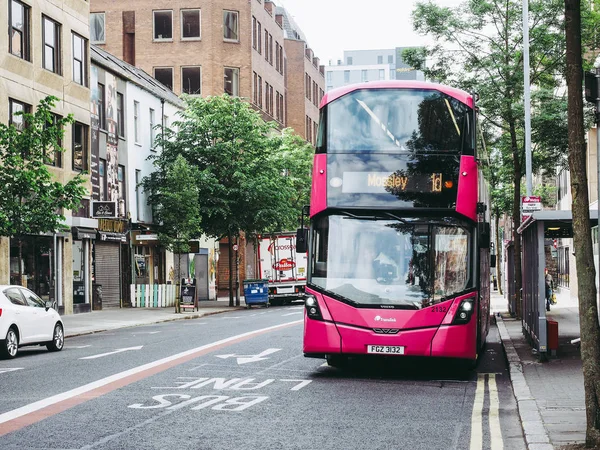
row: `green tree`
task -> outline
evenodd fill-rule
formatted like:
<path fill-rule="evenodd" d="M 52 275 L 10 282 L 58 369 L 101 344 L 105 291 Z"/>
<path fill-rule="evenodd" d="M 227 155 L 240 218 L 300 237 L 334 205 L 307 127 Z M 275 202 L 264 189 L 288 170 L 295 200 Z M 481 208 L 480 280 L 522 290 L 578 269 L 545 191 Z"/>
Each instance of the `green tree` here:
<path fill-rule="evenodd" d="M 18 130 L 14 124 L 0 124 L 0 199 L 0 236 L 12 237 L 17 239 L 19 250 L 19 279 L 22 274 L 22 244 L 25 236 L 56 232 L 69 229 L 65 224 L 64 209 L 71 210 L 79 208 L 82 197 L 86 191 L 83 186 L 84 178 L 80 173 L 64 184 L 54 180 L 45 162 L 48 155 L 64 151 L 61 144 L 65 126 L 74 122 L 72 116 L 57 119 L 50 112 L 58 98 L 50 96 L 41 101 L 33 114 L 28 113 L 22 114 L 24 127 Z"/>
<path fill-rule="evenodd" d="M 573 228 L 573 240 L 576 257 L 576 267 L 578 282 L 579 313 L 581 334 L 581 356 L 583 368 L 587 426 L 586 431 L 586 446 L 592 448 L 600 448 L 600 326 L 598 318 L 596 276 L 591 236 L 591 228 L 589 210 L 588 181 L 586 171 L 586 145 L 583 106 L 582 78 L 583 72 L 582 57 L 580 0 L 565 0 L 566 47 L 567 51 L 566 57 L 567 65 L 566 77 L 568 92 L 568 122 L 569 164 L 571 180 Z"/>
<path fill-rule="evenodd" d="M 158 239 L 163 246 L 177 255 L 177 285 L 181 279 L 181 254 L 189 252 L 189 240 L 201 236 L 201 223 L 198 205 L 199 196 L 196 183 L 197 173 L 196 167 L 190 165 L 182 155 L 177 155 L 175 160 L 154 159 L 155 170 L 152 174 L 144 178 L 143 182 L 151 186 L 148 203 L 152 206 L 154 219 L 158 226 Z M 179 298 L 178 294 L 176 304 L 176 311 L 180 313 Z"/>
<path fill-rule="evenodd" d="M 525 170 L 523 86 L 522 23 L 522 2 L 518 0 L 478 0 L 466 2 L 457 8 L 443 8 L 431 2 L 418 4 L 413 14 L 414 26 L 417 32 L 431 36 L 439 43 L 435 47 L 407 50 L 404 55 L 410 64 L 425 71 L 428 77 L 471 91 L 477 91 L 482 99 L 479 103 L 483 127 L 493 127 L 497 142 L 496 149 L 500 153 L 499 160 L 511 174 L 512 194 L 513 241 L 515 246 L 515 259 L 514 264 L 517 300 L 517 315 L 520 316 L 521 260 L 520 236 L 516 232 L 520 224 L 521 183 Z M 553 94 L 562 82 L 565 63 L 565 44 L 562 0 L 533 0 L 529 2 L 530 14 L 530 55 L 531 83 L 538 88 L 533 100 L 532 136 L 534 140 L 533 167 L 537 170 L 554 166 L 565 158 L 566 134 L 546 132 L 549 121 L 558 129 L 566 129 L 566 114 L 555 114 L 562 98 Z M 503 209 L 505 197 L 501 196 L 502 205 L 497 209 Z M 562 112 L 566 105 L 562 99 Z"/>
<path fill-rule="evenodd" d="M 311 189 L 314 148 L 307 142 L 288 128 L 283 131 L 280 137 L 279 149 L 275 154 L 275 160 L 280 171 L 284 176 L 281 181 L 287 185 L 291 195 L 289 202 L 290 210 L 281 223 L 275 224 L 271 228 L 263 231 L 273 232 L 282 231 L 293 231 L 299 226 L 299 216 L 304 206 L 309 205 Z"/>
<path fill-rule="evenodd" d="M 276 123 L 265 123 L 258 112 L 240 98 L 225 95 L 205 98 L 185 97 L 186 108 L 174 124 L 175 130 L 167 130 L 158 139 L 157 145 L 164 150 L 156 157 L 160 164 L 175 160 L 179 154 L 192 166 L 196 168 L 196 184 L 198 191 L 198 205 L 204 234 L 220 239 L 227 236 L 229 244 L 229 278 L 230 306 L 234 305 L 234 275 L 233 243 L 242 233 L 253 234 L 276 229 L 289 223 L 290 217 L 298 216 L 291 201 L 295 195 L 292 181 L 286 178 L 282 165 L 283 155 L 287 147 L 276 129 Z M 144 182 L 145 189 L 152 192 L 161 188 L 154 180 L 149 179 Z M 235 299 L 239 306 L 239 296 Z"/>

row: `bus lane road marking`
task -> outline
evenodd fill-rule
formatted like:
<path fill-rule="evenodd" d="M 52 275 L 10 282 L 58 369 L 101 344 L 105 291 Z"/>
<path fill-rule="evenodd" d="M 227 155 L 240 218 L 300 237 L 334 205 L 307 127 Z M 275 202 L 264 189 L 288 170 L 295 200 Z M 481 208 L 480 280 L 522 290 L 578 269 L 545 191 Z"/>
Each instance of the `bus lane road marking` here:
<path fill-rule="evenodd" d="M 274 348 L 270 348 L 258 354 L 254 355 L 240 355 L 232 354 L 220 355 L 216 355 L 217 358 L 226 359 L 233 357 L 237 358 L 237 364 L 240 365 L 249 363 L 256 362 L 263 360 L 268 359 L 267 355 L 280 351 L 282 349 Z"/>
<path fill-rule="evenodd" d="M 0 437 L 52 416 L 85 402 L 94 399 L 118 389 L 167 370 L 174 367 L 216 350 L 274 331 L 301 324 L 303 320 L 297 320 L 248 332 L 233 336 L 163 358 L 98 380 L 56 395 L 37 401 L 16 409 L 0 414 Z"/>
<path fill-rule="evenodd" d="M 0 374 L 5 373 L 12 372 L 20 370 L 22 370 L 25 368 L 0 368 Z"/>

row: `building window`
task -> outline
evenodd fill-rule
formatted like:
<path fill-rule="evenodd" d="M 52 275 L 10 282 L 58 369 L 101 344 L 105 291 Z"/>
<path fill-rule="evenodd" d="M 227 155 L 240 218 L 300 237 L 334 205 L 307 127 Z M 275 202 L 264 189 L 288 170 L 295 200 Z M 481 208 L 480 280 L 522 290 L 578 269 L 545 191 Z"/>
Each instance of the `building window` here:
<path fill-rule="evenodd" d="M 87 75 L 86 71 L 87 53 L 87 44 L 86 40 L 73 32 L 72 36 L 73 50 L 73 81 L 83 86 L 87 86 Z"/>
<path fill-rule="evenodd" d="M 309 73 L 305 73 L 305 97 L 310 100 L 311 79 L 310 78 L 308 74 Z"/>
<path fill-rule="evenodd" d="M 239 42 L 239 34 L 238 11 L 229 11 L 225 10 L 223 13 L 223 32 L 224 40 L 229 41 Z"/>
<path fill-rule="evenodd" d="M 388 64 L 393 64 L 393 55 L 388 55 Z"/>
<path fill-rule="evenodd" d="M 349 70 L 345 70 L 344 73 L 344 81 L 345 83 L 349 83 L 350 81 L 350 72 Z"/>
<path fill-rule="evenodd" d="M 187 94 L 196 95 L 201 95 L 201 67 L 182 67 L 182 75 L 181 73 L 182 81 L 182 92 Z"/>
<path fill-rule="evenodd" d="M 165 86 L 171 90 L 173 90 L 173 68 L 154 68 L 154 78 Z"/>
<path fill-rule="evenodd" d="M 134 139 L 136 143 L 139 143 L 139 102 L 135 101 L 134 102 Z"/>
<path fill-rule="evenodd" d="M 266 29 L 264 35 L 265 41 L 264 45 L 265 53 L 265 60 L 268 61 L 269 59 L 269 47 L 268 49 L 269 43 L 269 34 L 267 30 Z"/>
<path fill-rule="evenodd" d="M 123 165 L 118 165 L 117 172 L 118 190 L 118 194 L 119 202 L 118 200 L 119 216 L 121 217 L 125 217 L 126 213 L 125 188 L 125 169 Z"/>
<path fill-rule="evenodd" d="M 385 80 L 385 71 L 384 69 L 380 69 L 379 72 L 379 80 Z"/>
<path fill-rule="evenodd" d="M 98 101 L 99 123 L 99 128 L 105 130 L 106 128 L 106 111 L 105 107 L 106 101 L 106 96 L 105 87 L 102 83 L 98 83 Z"/>
<path fill-rule="evenodd" d="M 327 72 L 326 76 L 327 80 L 327 83 L 331 83 L 332 81 L 332 72 Z"/>
<path fill-rule="evenodd" d="M 162 10 L 160 11 L 154 11 L 154 19 L 153 23 L 154 29 L 154 40 L 172 40 L 173 35 L 172 34 L 173 27 L 172 22 L 172 10 Z"/>
<path fill-rule="evenodd" d="M 155 123 L 155 110 L 151 108 L 149 110 L 149 115 L 150 135 L 150 144 L 151 150 L 154 150 L 155 130 L 154 128 L 156 124 Z"/>
<path fill-rule="evenodd" d="M 92 43 L 97 44 L 105 44 L 105 13 L 90 13 L 90 39 Z"/>
<path fill-rule="evenodd" d="M 55 167 L 62 167 L 62 153 L 59 148 L 49 146 L 43 149 L 44 163 Z M 47 121 L 45 124 L 45 128 L 56 127 L 59 120 L 60 120 L 60 116 L 52 113 L 51 116 L 51 121 Z M 58 145 L 59 147 L 62 146 L 62 142 L 59 138 Z"/>
<path fill-rule="evenodd" d="M 353 63 L 353 58 L 351 57 L 347 57 L 347 65 L 352 65 Z"/>
<path fill-rule="evenodd" d="M 262 26 L 260 22 L 257 22 L 257 40 L 258 38 L 257 45 L 257 50 L 260 55 L 262 52 Z"/>
<path fill-rule="evenodd" d="M 190 9 L 188 10 L 181 10 L 181 25 L 182 39 L 201 39 L 201 16 L 200 9 Z"/>
<path fill-rule="evenodd" d="M 124 99 L 123 94 L 117 92 L 117 133 L 119 137 L 124 137 Z"/>
<path fill-rule="evenodd" d="M 75 122 L 72 127 L 73 131 L 72 142 L 72 148 L 73 170 L 78 171 L 83 171 L 88 169 L 88 155 L 87 132 L 87 126 L 79 122 Z"/>
<path fill-rule="evenodd" d="M 383 57 L 382 55 L 378 55 L 377 58 L 377 64 L 383 64 Z"/>
<path fill-rule="evenodd" d="M 364 82 L 368 81 L 367 70 L 362 70 L 361 73 L 361 81 Z"/>
<path fill-rule="evenodd" d="M 227 66 L 224 70 L 224 92 L 232 96 L 239 96 L 239 68 L 227 68 Z"/>
<path fill-rule="evenodd" d="M 43 16 L 43 40 L 44 44 L 43 57 L 43 67 L 48 70 L 61 75 L 60 58 L 60 24 L 45 16 Z"/>
<path fill-rule="evenodd" d="M 272 66 L 273 64 L 273 50 L 274 52 L 273 45 L 273 39 L 271 34 L 269 34 L 269 62 Z"/>
<path fill-rule="evenodd" d="M 258 76 L 256 72 L 253 72 L 253 103 L 256 104 L 257 104 L 258 89 L 257 82 L 258 84 Z"/>
<path fill-rule="evenodd" d="M 142 221 L 141 201 L 140 196 L 140 183 L 142 182 L 141 171 L 141 170 L 136 169 L 135 172 L 135 187 L 136 209 L 137 220 Z"/>
<path fill-rule="evenodd" d="M 106 162 L 104 159 L 100 159 L 99 162 L 99 190 L 100 200 L 102 201 L 106 201 L 106 191 L 107 193 L 106 184 L 106 175 L 105 177 L 106 169 Z"/>
<path fill-rule="evenodd" d="M 263 98 L 262 81 L 262 77 L 260 76 L 258 76 L 258 105 L 261 110 L 263 106 Z"/>
<path fill-rule="evenodd" d="M 26 124 L 24 114 L 30 113 L 31 109 L 31 106 L 27 104 L 13 99 L 9 99 L 9 124 L 13 125 L 17 130 L 22 131 L 25 127 Z"/>
<path fill-rule="evenodd" d="M 9 52 L 14 55 L 25 60 L 30 61 L 30 39 L 29 35 L 30 29 L 30 8 L 19 1 L 15 0 L 11 0 L 9 4 Z"/>
<path fill-rule="evenodd" d="M 252 44 L 254 49 L 257 49 L 257 45 L 258 41 L 257 34 L 258 23 L 256 17 L 253 16 L 253 25 Z"/>

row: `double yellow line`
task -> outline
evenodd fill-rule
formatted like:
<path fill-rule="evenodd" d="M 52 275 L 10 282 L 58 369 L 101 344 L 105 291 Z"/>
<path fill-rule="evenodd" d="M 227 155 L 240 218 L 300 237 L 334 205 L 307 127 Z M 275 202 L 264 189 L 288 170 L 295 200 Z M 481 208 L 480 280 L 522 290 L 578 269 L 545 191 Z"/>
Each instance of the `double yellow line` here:
<path fill-rule="evenodd" d="M 500 450 L 504 448 L 500 425 L 499 414 L 499 400 L 496 379 L 496 374 L 486 374 L 480 373 L 478 377 L 477 385 L 471 421 L 471 433 L 470 450 L 481 450 L 483 447 L 483 421 L 486 380 L 489 394 L 489 404 L 488 419 L 490 432 L 491 450 Z"/>

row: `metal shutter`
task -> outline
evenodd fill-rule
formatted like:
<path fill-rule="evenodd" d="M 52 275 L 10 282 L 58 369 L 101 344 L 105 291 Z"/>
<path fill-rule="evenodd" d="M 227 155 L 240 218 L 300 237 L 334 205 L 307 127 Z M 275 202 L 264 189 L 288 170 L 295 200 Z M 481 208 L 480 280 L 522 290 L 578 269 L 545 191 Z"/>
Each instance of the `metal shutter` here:
<path fill-rule="evenodd" d="M 95 264 L 96 282 L 102 285 L 102 308 L 120 307 L 120 248 L 119 244 L 105 243 L 96 242 L 95 247 Z"/>

